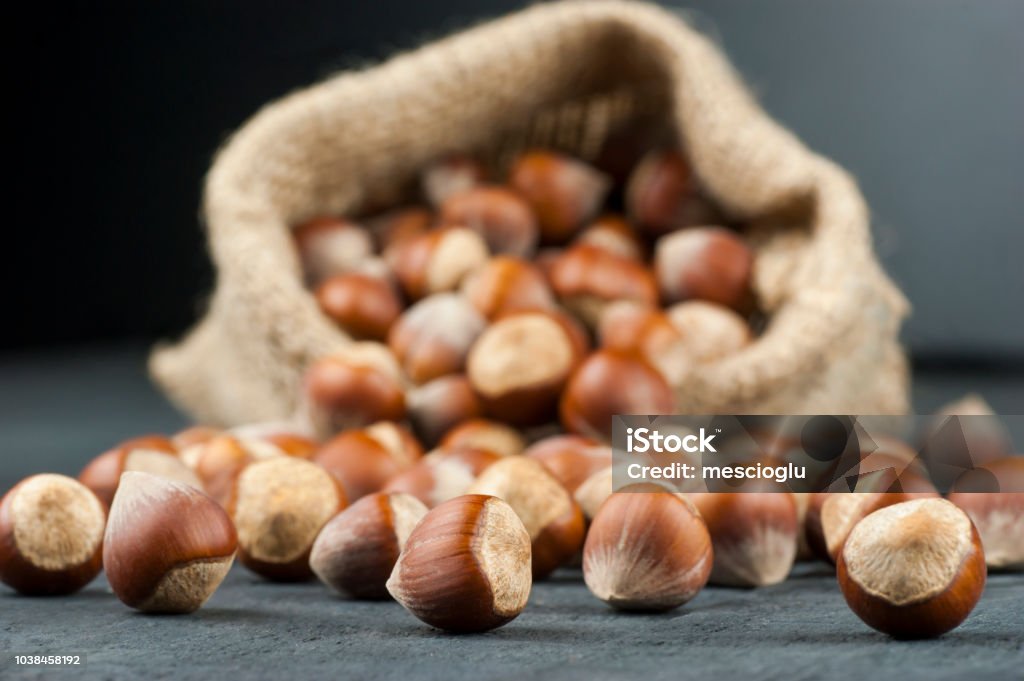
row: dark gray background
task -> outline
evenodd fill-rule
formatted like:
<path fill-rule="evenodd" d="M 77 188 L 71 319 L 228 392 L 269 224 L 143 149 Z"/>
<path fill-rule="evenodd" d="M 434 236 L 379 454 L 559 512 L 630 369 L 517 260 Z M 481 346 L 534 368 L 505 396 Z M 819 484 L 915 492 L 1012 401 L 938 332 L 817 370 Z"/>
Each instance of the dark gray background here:
<path fill-rule="evenodd" d="M 135 337 L 146 340 L 180 334 L 194 318 L 213 277 L 196 215 L 202 177 L 219 142 L 265 102 L 342 68 L 364 66 L 453 30 L 526 4 L 516 0 L 378 0 L 371 2 L 312 0 L 285 5 L 269 0 L 210 2 L 203 0 L 112 1 L 26 9 L 27 19 L 9 23 L 5 63 L 13 123 L 7 161 L 15 175 L 0 283 L 7 295 L 0 348 Z M 1024 275 L 1017 259 L 1024 251 L 1024 39 L 1024 2 L 1013 0 L 699 0 L 678 4 L 697 25 L 720 41 L 768 110 L 815 149 L 836 159 L 859 178 L 873 210 L 879 253 L 916 308 L 904 336 L 920 361 L 989 363 L 1024 359 L 1024 320 L 1020 314 Z"/>

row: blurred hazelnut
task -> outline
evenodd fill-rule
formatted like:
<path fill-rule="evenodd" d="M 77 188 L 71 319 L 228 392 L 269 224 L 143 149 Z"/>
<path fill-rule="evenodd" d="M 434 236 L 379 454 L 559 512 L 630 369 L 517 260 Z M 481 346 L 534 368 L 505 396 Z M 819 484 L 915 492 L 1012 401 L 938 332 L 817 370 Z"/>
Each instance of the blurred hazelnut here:
<path fill-rule="evenodd" d="M 440 207 L 452 196 L 475 188 L 487 179 L 486 170 L 479 161 L 466 155 L 452 154 L 436 160 L 424 170 L 421 180 L 423 193 L 428 202 L 435 207 Z"/>
<path fill-rule="evenodd" d="M 626 301 L 622 301 L 608 305 L 600 319 L 598 330 L 599 343 L 602 348 L 627 353 L 635 353 L 659 370 L 669 383 L 677 383 L 691 367 L 693 360 L 684 336 L 672 323 L 668 316 L 659 310 L 642 306 Z"/>
<path fill-rule="evenodd" d="M 634 356 L 610 350 L 601 350 L 589 356 L 573 374 L 561 398 L 560 409 L 561 421 L 568 431 L 595 438 L 607 440 L 611 438 L 613 416 L 617 414 L 672 414 L 675 408 L 675 398 L 670 386 L 658 371 L 648 363 Z"/>
<path fill-rule="evenodd" d="M 696 363 L 710 362 L 737 352 L 752 343 L 752 335 L 750 327 L 742 317 L 731 309 L 709 302 L 695 300 L 676 304 L 668 308 L 665 313 L 669 321 L 680 333 L 688 355 Z"/>
<path fill-rule="evenodd" d="M 425 298 L 406 310 L 393 325 L 388 336 L 388 345 L 398 360 L 407 376 L 416 384 L 421 384 L 442 376 L 462 372 L 472 344 L 486 327 L 486 321 L 466 299 L 456 293 L 441 293 Z"/>
<path fill-rule="evenodd" d="M 412 494 L 431 509 L 443 502 L 463 494 L 481 473 L 489 466 L 503 457 L 486 450 L 462 448 L 460 449 L 436 449 L 420 459 L 412 467 L 388 481 L 381 491 L 390 493 L 401 492 Z"/>
<path fill-rule="evenodd" d="M 976 526 L 983 545 L 986 563 L 991 570 L 1019 571 L 1024 569 L 1024 456 L 1014 456 L 990 462 L 961 476 L 948 496 L 949 500 L 967 513 Z"/>
<path fill-rule="evenodd" d="M 221 431 L 217 428 L 207 426 L 197 425 L 185 429 L 177 433 L 171 438 L 171 442 L 174 448 L 180 452 L 193 445 L 205 442 L 220 434 Z"/>
<path fill-rule="evenodd" d="M 507 256 L 499 256 L 491 259 L 477 270 L 467 276 L 460 291 L 474 307 L 486 318 L 492 320 L 506 313 L 528 310 L 551 310 L 556 306 L 553 294 L 543 274 L 532 264 L 518 258 Z"/>
<path fill-rule="evenodd" d="M 351 502 L 378 491 L 393 477 L 410 468 L 422 455 L 422 448 L 403 427 L 384 422 L 364 429 L 343 432 L 326 443 L 313 460 L 330 473 L 342 484 L 347 500 Z"/>
<path fill-rule="evenodd" d="M 468 228 L 452 227 L 433 230 L 417 236 L 413 236 L 389 247 L 384 256 L 389 263 L 404 292 L 410 300 L 418 300 L 434 293 L 456 290 L 466 275 L 487 261 L 490 254 L 482 237 Z"/>
<path fill-rule="evenodd" d="M 433 225 L 434 217 L 430 210 L 422 207 L 406 207 L 392 210 L 369 219 L 368 224 L 378 252 L 385 254 L 385 261 L 390 268 L 395 264 L 388 259 L 387 254 L 398 254 L 397 246 L 413 237 L 419 236 L 429 231 Z"/>
<path fill-rule="evenodd" d="M 612 495 L 614 486 L 614 468 L 611 464 L 589 475 L 576 489 L 573 495 L 575 500 L 580 506 L 586 520 L 591 521 L 605 501 Z"/>
<path fill-rule="evenodd" d="M 373 255 L 373 243 L 368 231 L 352 222 L 344 219 L 332 217 L 317 217 L 294 228 L 293 233 L 307 279 L 312 282 L 317 282 L 336 274 L 342 274 L 350 271 L 363 260 Z"/>
<path fill-rule="evenodd" d="M 425 444 L 432 446 L 438 443 L 443 435 L 460 423 L 477 418 L 482 414 L 482 407 L 467 377 L 463 374 L 452 374 L 434 379 L 410 390 L 407 394 L 408 417 L 415 431 Z"/>
<path fill-rule="evenodd" d="M 584 162 L 556 153 L 538 150 L 526 153 L 519 157 L 511 167 L 508 180 L 510 186 L 522 195 L 532 208 L 539 221 L 542 241 L 546 243 L 563 243 L 571 239 L 574 234 L 600 211 L 610 187 L 610 179 Z"/>
<path fill-rule="evenodd" d="M 389 329 L 402 312 L 402 304 L 392 285 L 386 280 L 364 274 L 354 274 L 332 275 L 317 288 L 316 297 L 322 311 L 352 337 L 358 340 L 385 340 Z"/>
<path fill-rule="evenodd" d="M 679 152 L 672 150 L 659 150 L 648 153 L 636 167 L 630 177 L 626 190 L 626 203 L 630 219 L 649 235 L 658 236 L 675 230 L 702 224 L 718 218 L 711 206 L 699 196 L 697 184 L 689 165 Z"/>
<path fill-rule="evenodd" d="M 322 438 L 348 428 L 359 427 L 379 420 L 400 420 L 405 414 L 404 392 L 399 367 L 388 349 L 374 343 L 353 343 L 337 352 L 312 362 L 305 375 L 303 408 L 307 418 Z"/>
<path fill-rule="evenodd" d="M 615 214 L 607 214 L 596 220 L 580 233 L 573 243 L 594 246 L 619 257 L 640 261 L 644 260 L 644 246 L 636 233 L 625 219 Z"/>
<path fill-rule="evenodd" d="M 740 238 L 728 230 L 716 227 L 701 227 L 677 231 L 660 239 L 655 247 L 654 267 L 663 300 L 668 304 L 694 299 L 709 301 L 743 312 L 748 311 L 752 306 L 751 274 L 754 266 L 753 253 Z"/>
<path fill-rule="evenodd" d="M 449 196 L 440 207 L 440 225 L 447 227 L 465 227 L 482 236 L 491 254 L 505 254 L 521 257 L 528 257 L 534 253 L 538 239 L 538 228 L 536 219 L 530 207 L 519 195 L 503 187 L 487 186 L 474 188 Z"/>
<path fill-rule="evenodd" d="M 657 285 L 653 273 L 641 263 L 614 255 L 596 246 L 583 244 L 571 247 L 552 262 L 549 273 L 552 288 L 562 303 L 591 327 L 596 326 L 605 307 L 613 301 L 627 300 L 655 308 L 658 303 Z"/>
<path fill-rule="evenodd" d="M 195 475 L 179 458 L 175 449 L 168 439 L 158 436 L 145 436 L 129 440 L 93 459 L 82 471 L 79 476 L 79 481 L 95 493 L 107 507 L 111 504 L 122 474 L 127 471 L 138 471 L 150 473 L 191 485 L 198 489 L 202 488 L 201 482 Z"/>
<path fill-rule="evenodd" d="M 479 449 L 490 451 L 501 456 L 510 456 L 522 453 L 526 445 L 524 440 L 517 430 L 505 424 L 485 419 L 478 418 L 462 422 L 445 434 L 441 441 L 441 449 L 458 449 L 462 448 Z"/>
<path fill-rule="evenodd" d="M 534 443 L 523 452 L 525 456 L 537 460 L 571 493 L 575 493 L 580 486 L 594 474 L 612 465 L 612 453 L 609 447 L 589 438 L 577 435 L 554 435 Z"/>
<path fill-rule="evenodd" d="M 582 357 L 577 342 L 558 318 L 544 313 L 518 313 L 500 319 L 485 330 L 473 345 L 467 358 L 466 373 L 486 412 L 493 417 L 517 425 L 539 424 L 551 420 L 555 412 L 558 398 L 571 373 Z"/>

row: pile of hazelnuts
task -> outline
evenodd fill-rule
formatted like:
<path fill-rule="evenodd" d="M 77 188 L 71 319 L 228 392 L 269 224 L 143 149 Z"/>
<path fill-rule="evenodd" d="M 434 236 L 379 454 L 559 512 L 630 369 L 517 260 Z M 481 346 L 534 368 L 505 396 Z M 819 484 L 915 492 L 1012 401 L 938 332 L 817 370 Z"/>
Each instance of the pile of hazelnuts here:
<path fill-rule="evenodd" d="M 0 579 L 25 594 L 72 594 L 104 570 L 114 594 L 130 607 L 150 612 L 192 612 L 218 588 L 236 557 L 250 570 L 272 581 L 319 580 L 352 599 L 394 599 L 422 621 L 450 632 L 480 632 L 503 625 L 523 612 L 533 584 L 563 566 L 581 565 L 585 584 L 597 598 L 620 610 L 667 611 L 690 601 L 707 583 L 748 588 L 784 581 L 797 559 L 818 558 L 834 564 L 849 606 L 869 625 L 897 637 L 934 636 L 959 625 L 981 596 L 987 568 L 1024 569 L 1024 494 L 962 494 L 943 499 L 916 470 L 919 460 L 911 448 L 895 439 L 864 455 L 865 465 L 900 471 L 900 489 L 864 489 L 858 494 L 729 493 L 679 494 L 651 484 L 613 492 L 611 415 L 673 413 L 673 384 L 697 363 L 713 361 L 752 343 L 752 255 L 737 230 L 717 225 L 718 210 L 701 194 L 681 153 L 659 149 L 643 157 L 624 183 L 576 159 L 544 150 L 526 153 L 512 163 L 504 185 L 490 184 L 483 166 L 465 157 L 447 157 L 425 170 L 422 183 L 424 203 L 356 222 L 325 216 L 295 227 L 297 251 L 323 311 L 356 341 L 309 366 L 294 420 L 224 429 L 196 426 L 170 437 L 148 436 L 128 440 L 91 461 L 77 479 L 44 473 L 21 481 L 0 501 Z M 1019 489 L 1022 458 L 1007 459 L 999 448 L 990 469 Z"/>

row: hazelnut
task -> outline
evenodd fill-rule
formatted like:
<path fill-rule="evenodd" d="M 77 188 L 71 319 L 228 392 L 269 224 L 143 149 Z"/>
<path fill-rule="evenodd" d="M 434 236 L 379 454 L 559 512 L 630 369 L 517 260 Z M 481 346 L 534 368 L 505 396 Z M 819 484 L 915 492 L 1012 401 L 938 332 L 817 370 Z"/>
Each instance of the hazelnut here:
<path fill-rule="evenodd" d="M 401 492 L 413 495 L 429 507 L 433 508 L 448 500 L 466 493 L 466 491 L 486 468 L 502 458 L 497 454 L 486 450 L 462 448 L 460 449 L 440 449 L 434 450 L 423 457 L 409 469 L 389 480 L 381 491 L 390 493 Z"/>
<path fill-rule="evenodd" d="M 215 437 L 221 433 L 219 429 L 207 426 L 198 425 L 190 427 L 175 434 L 171 439 L 172 447 L 180 453 L 194 445 L 201 444 Z"/>
<path fill-rule="evenodd" d="M 406 310 L 392 327 L 388 337 L 388 344 L 407 375 L 414 383 L 421 384 L 445 375 L 461 372 L 471 346 L 486 326 L 486 321 L 466 299 L 456 293 L 441 293 L 427 297 Z"/>
<path fill-rule="evenodd" d="M 390 282 L 380 278 L 363 274 L 352 273 L 333 276 L 324 281 L 316 290 L 316 297 L 322 311 L 352 337 L 358 340 L 385 340 L 389 329 L 402 312 L 402 305 Z"/>
<path fill-rule="evenodd" d="M 202 487 L 209 496 L 222 505 L 227 503 L 235 480 L 242 470 L 253 461 L 284 455 L 277 447 L 257 440 L 244 440 L 228 435 L 221 435 L 203 444 L 193 446 L 183 453 L 183 458 L 192 464 L 192 468 L 202 483 Z"/>
<path fill-rule="evenodd" d="M 307 459 L 312 459 L 319 447 L 319 443 L 312 439 L 305 436 L 292 433 L 282 432 L 265 435 L 263 440 L 281 451 L 284 455 Z"/>
<path fill-rule="evenodd" d="M 571 239 L 576 232 L 599 212 L 610 189 L 610 178 L 584 162 L 553 152 L 538 150 L 525 153 L 516 160 L 510 169 L 508 181 L 509 185 L 524 197 L 533 210 L 539 222 L 542 241 L 546 243 L 563 243 Z"/>
<path fill-rule="evenodd" d="M 100 572 L 102 565 L 102 544 L 106 513 L 104 506 L 92 491 L 74 479 L 62 475 L 42 474 L 26 478 L 12 488 L 0 501 L 0 580 L 24 595 L 49 595 L 74 593 L 87 584 Z"/>
<path fill-rule="evenodd" d="M 942 499 L 919 499 L 883 508 L 866 517 L 853 529 L 839 554 L 837 571 L 840 587 L 849 607 L 868 625 L 895 638 L 906 639 L 936 637 L 954 628 L 967 617 L 980 598 L 986 581 L 985 560 L 979 535 L 967 515 L 950 502 Z"/>
<path fill-rule="evenodd" d="M 649 235 L 658 236 L 678 229 L 704 224 L 718 217 L 710 205 L 699 196 L 697 184 L 689 165 L 677 150 L 657 150 L 649 153 L 639 162 L 630 177 L 626 189 L 626 203 L 630 219 Z"/>
<path fill-rule="evenodd" d="M 665 313 L 671 324 L 680 332 L 686 352 L 692 361 L 698 363 L 710 362 L 738 352 L 752 342 L 752 335 L 750 327 L 742 317 L 731 309 L 712 303 L 694 300 L 676 304 L 668 308 Z"/>
<path fill-rule="evenodd" d="M 487 261 L 490 255 L 484 240 L 479 234 L 467 228 L 452 227 L 433 230 L 417 236 L 412 236 L 392 245 L 385 253 L 385 258 L 389 263 L 406 296 L 411 300 L 418 300 L 431 294 L 457 289 L 466 275 Z"/>
<path fill-rule="evenodd" d="M 316 456 L 315 461 L 335 477 L 343 487 L 347 499 L 351 502 L 378 491 L 393 477 L 411 467 L 422 456 L 422 450 L 405 429 L 393 424 L 380 424 L 366 429 L 346 431 L 326 443 Z"/>
<path fill-rule="evenodd" d="M 668 304 L 694 299 L 703 300 L 719 304 L 741 312 L 749 311 L 753 301 L 751 280 L 754 263 L 753 253 L 739 237 L 727 229 L 715 227 L 702 227 L 677 231 L 659 239 L 655 247 L 654 268 L 662 298 Z"/>
<path fill-rule="evenodd" d="M 787 577 L 795 561 L 797 545 L 797 508 L 791 492 L 738 492 L 734 493 L 696 493 L 687 495 L 700 512 L 706 523 L 712 539 L 714 551 L 714 564 L 710 579 L 711 583 L 728 586 L 755 587 L 779 583 Z"/>
<path fill-rule="evenodd" d="M 236 531 L 225 511 L 209 497 L 189 485 L 141 472 L 126 472 L 116 493 L 104 537 L 103 564 L 112 590 L 122 602 L 131 607 L 145 612 L 188 613 L 199 609 L 219 586 L 231 567 L 237 548 Z"/>
<path fill-rule="evenodd" d="M 310 556 L 310 567 L 321 581 L 339 594 L 357 599 L 374 600 L 389 598 L 386 583 L 411 532 L 429 510 L 416 497 L 400 493 L 392 494 L 376 493 L 364 497 L 337 515 L 324 526 L 314 543 Z"/>
<path fill-rule="evenodd" d="M 387 349 L 374 343 L 354 343 L 333 354 L 321 358 L 312 363 L 306 371 L 304 385 L 304 399 L 301 408 L 317 433 L 324 437 L 348 428 L 359 427 L 381 420 L 400 420 L 405 414 L 404 388 L 400 370 L 395 359 Z"/>
<path fill-rule="evenodd" d="M 443 435 L 460 423 L 477 418 L 482 414 L 482 406 L 465 374 L 452 374 L 434 379 L 420 386 L 415 387 L 407 393 L 408 416 L 417 435 L 428 445 L 436 445 Z"/>
<path fill-rule="evenodd" d="M 368 222 L 370 230 L 379 252 L 394 255 L 398 253 L 397 245 L 413 237 L 419 236 L 430 230 L 434 220 L 432 213 L 428 209 L 421 207 L 406 207 L 392 210 L 372 218 Z M 390 269 L 394 263 L 386 255 L 384 259 Z"/>
<path fill-rule="evenodd" d="M 301 581 L 313 576 L 309 564 L 309 553 L 316 537 L 326 522 L 347 505 L 341 485 L 326 471 L 312 462 L 292 457 L 279 457 L 249 464 L 236 479 L 227 509 L 238 531 L 239 560 L 251 570 L 270 579 L 281 581 Z"/>
<path fill-rule="evenodd" d="M 583 554 L 583 574 L 587 587 L 596 597 L 615 608 L 624 610 L 657 611 L 671 610 L 689 601 L 706 585 L 712 569 L 713 557 L 711 537 L 698 511 L 683 496 L 661 491 L 656 486 L 632 485 L 612 495 L 601 507 L 589 528 Z"/>
<path fill-rule="evenodd" d="M 522 520 L 532 542 L 532 573 L 534 579 L 542 579 L 574 557 L 582 545 L 585 531 L 582 513 L 570 494 L 545 467 L 535 460 L 520 456 L 506 457 L 486 468 L 466 493 L 495 496 L 507 502 Z"/>
<path fill-rule="evenodd" d="M 467 495 L 453 499 L 430 511 L 411 533 L 387 583 L 389 593 L 412 614 L 429 625 L 452 632 L 480 632 L 498 627 L 514 619 L 525 608 L 532 584 L 530 568 L 531 555 L 530 538 L 522 522 L 509 505 L 497 498 L 480 495 Z"/>
<path fill-rule="evenodd" d="M 498 422 L 478 418 L 466 421 L 452 429 L 442 438 L 440 446 L 445 449 L 457 449 L 461 448 L 480 449 L 490 451 L 501 456 L 510 456 L 522 453 L 526 446 L 525 441 L 516 429 Z"/>
<path fill-rule="evenodd" d="M 93 459 L 82 471 L 79 476 L 79 481 L 94 492 L 108 508 L 111 504 L 122 474 L 127 471 L 137 471 L 146 472 L 189 484 L 198 489 L 202 487 L 200 480 L 194 474 L 178 457 L 175 449 L 166 438 L 147 436 L 129 440 Z"/>
<path fill-rule="evenodd" d="M 609 214 L 601 217 L 588 226 L 575 240 L 574 244 L 590 245 L 608 252 L 616 256 L 638 261 L 644 261 L 644 245 L 628 222 L 619 215 Z"/>
<path fill-rule="evenodd" d="M 440 225 L 448 227 L 465 227 L 480 235 L 491 253 L 525 257 L 531 256 L 536 249 L 538 238 L 538 225 L 530 206 L 517 194 L 503 187 L 488 186 L 474 188 L 449 196 L 440 208 Z"/>
<path fill-rule="evenodd" d="M 611 449 L 589 438 L 577 435 L 555 435 L 536 442 L 525 450 L 522 454 L 541 463 L 570 493 L 574 493 L 582 484 L 594 474 L 612 465 L 612 456 Z"/>
<path fill-rule="evenodd" d="M 672 414 L 675 408 L 675 398 L 669 385 L 656 369 L 638 357 L 610 350 L 600 350 L 590 355 L 573 374 L 561 398 L 560 409 L 561 421 L 568 431 L 599 439 L 610 440 L 612 431 L 612 416 L 619 414 Z"/>
<path fill-rule="evenodd" d="M 948 499 L 966 512 L 974 523 L 981 538 L 987 565 L 994 570 L 1024 570 L 1024 491 L 1024 461 L 1024 457 L 1016 456 L 991 462 L 962 476 L 955 485 Z M 996 488 L 1011 491 L 984 492 Z"/>
<path fill-rule="evenodd" d="M 686 339 L 662 311 L 626 301 L 621 301 L 607 306 L 602 314 L 598 328 L 599 345 L 604 348 L 625 353 L 635 353 L 659 370 L 669 383 L 678 383 L 691 367 L 693 361 Z"/>
<path fill-rule="evenodd" d="M 560 318 L 545 313 L 529 312 L 510 315 L 495 322 L 482 333 L 470 349 L 466 365 L 466 373 L 486 412 L 491 416 L 516 425 L 532 425 L 547 422 L 553 418 L 559 396 L 571 373 L 582 357 L 577 339 Z"/>
<path fill-rule="evenodd" d="M 531 310 L 552 310 L 557 306 L 543 273 L 532 264 L 518 258 L 507 256 L 497 256 L 466 277 L 463 283 L 461 292 L 477 311 L 486 318 L 492 320 L 511 312 Z"/>
<path fill-rule="evenodd" d="M 979 395 L 969 394 L 958 400 L 944 406 L 938 411 L 932 423 L 925 428 L 922 437 L 921 455 L 930 467 L 941 470 L 942 468 L 961 469 L 978 466 L 1010 456 L 1012 452 L 1012 439 L 1006 427 L 994 413 L 989 404 Z"/>
<path fill-rule="evenodd" d="M 592 521 L 603 504 L 613 493 L 614 481 L 614 467 L 609 465 L 591 474 L 578 486 L 573 494 L 575 500 L 579 505 L 587 521 Z"/>
<path fill-rule="evenodd" d="M 347 220 L 333 217 L 317 217 L 294 228 L 293 233 L 305 273 L 309 281 L 318 282 L 330 276 L 349 272 L 364 259 L 373 255 L 373 242 L 367 230 Z"/>
<path fill-rule="evenodd" d="M 487 179 L 487 171 L 479 161 L 466 155 L 452 154 L 434 161 L 424 171 L 421 179 L 423 194 L 431 205 L 439 208 L 452 196 L 475 188 Z"/>
<path fill-rule="evenodd" d="M 563 304 L 591 327 L 596 327 L 605 308 L 609 303 L 619 300 L 629 300 L 648 307 L 656 307 L 658 303 L 658 290 L 654 275 L 646 266 L 633 260 L 615 255 L 593 245 L 582 244 L 574 246 L 562 253 L 550 266 L 549 276 L 552 288 Z"/>
<path fill-rule="evenodd" d="M 836 493 L 828 494 L 821 506 L 820 519 L 828 560 L 834 563 L 838 554 L 853 528 L 865 517 L 882 508 L 923 496 L 938 497 L 934 491 L 929 494 L 894 492 L 868 492 Z"/>

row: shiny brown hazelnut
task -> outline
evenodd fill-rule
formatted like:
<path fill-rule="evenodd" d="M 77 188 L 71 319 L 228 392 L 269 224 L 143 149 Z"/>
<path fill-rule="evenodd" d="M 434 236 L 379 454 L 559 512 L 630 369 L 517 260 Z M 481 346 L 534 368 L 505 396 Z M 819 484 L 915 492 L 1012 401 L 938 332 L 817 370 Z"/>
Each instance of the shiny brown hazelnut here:
<path fill-rule="evenodd" d="M 483 317 L 492 320 L 511 312 L 531 310 L 553 310 L 556 306 L 554 296 L 543 274 L 532 263 L 510 256 L 497 256 L 467 276 L 460 291 Z"/>
<path fill-rule="evenodd" d="M 388 592 L 412 614 L 429 625 L 452 632 L 481 632 L 499 627 L 515 618 L 525 608 L 532 584 L 530 538 L 522 522 L 509 505 L 497 498 L 480 495 L 467 495 L 450 500 L 429 512 L 411 533 L 387 583 Z"/>
<path fill-rule="evenodd" d="M 385 253 L 385 259 L 390 265 L 407 298 L 411 300 L 418 300 L 434 293 L 456 290 L 466 275 L 487 261 L 490 256 L 486 243 L 480 235 L 470 229 L 461 227 L 450 227 L 430 231 L 417 236 L 410 237 L 390 246 Z"/>
<path fill-rule="evenodd" d="M 431 509 L 445 501 L 466 493 L 467 489 L 486 468 L 503 457 L 487 450 L 462 448 L 462 449 L 436 449 L 424 456 L 409 469 L 389 480 L 381 491 L 390 493 L 401 492 L 413 495 Z"/>
<path fill-rule="evenodd" d="M 413 466 L 422 455 L 422 448 L 403 427 L 392 424 L 380 424 L 363 429 L 343 432 L 326 443 L 313 460 L 334 476 L 343 487 L 347 500 L 351 502 L 378 491 L 392 478 Z"/>
<path fill-rule="evenodd" d="M 346 498 L 340 485 L 326 470 L 311 462 L 293 457 L 277 457 L 249 464 L 237 478 L 227 508 L 238 534 L 239 560 L 253 572 L 275 581 L 301 581 L 313 576 L 308 561 L 311 548 L 323 525 L 346 506 Z"/>
<path fill-rule="evenodd" d="M 552 315 L 538 312 L 527 312 L 506 316 L 490 325 L 472 345 L 466 363 L 466 374 L 480 399 L 486 413 L 505 422 L 520 425 L 540 424 L 551 420 L 556 412 L 558 399 L 569 377 L 582 358 L 578 342 L 562 320 Z"/>
<path fill-rule="evenodd" d="M 325 216 L 315 218 L 294 228 L 293 233 L 305 273 L 309 281 L 318 282 L 330 276 L 351 271 L 360 261 L 373 255 L 374 250 L 371 236 L 366 229 L 346 219 Z"/>
<path fill-rule="evenodd" d="M 477 159 L 461 154 L 451 154 L 436 160 L 427 166 L 421 177 L 422 192 L 429 203 L 435 207 L 441 207 L 452 196 L 473 189 L 487 180 L 487 171 Z"/>
<path fill-rule="evenodd" d="M 914 639 L 935 637 L 955 628 L 968 616 L 981 597 L 986 580 L 985 560 L 980 538 L 969 517 L 952 503 L 941 499 L 920 499 L 886 507 L 867 516 L 853 529 L 839 554 L 837 572 L 840 587 L 850 609 L 872 628 L 899 639 Z"/>
<path fill-rule="evenodd" d="M 534 459 L 520 456 L 506 457 L 486 468 L 468 490 L 467 494 L 481 494 L 495 496 L 507 502 L 522 520 L 532 542 L 532 571 L 534 579 L 543 579 L 560 566 L 564 565 L 577 554 L 583 543 L 585 528 L 582 512 L 570 494 L 544 466 Z"/>
<path fill-rule="evenodd" d="M 727 229 L 715 227 L 700 227 L 677 231 L 660 238 L 655 249 L 654 268 L 663 301 L 668 304 L 695 299 L 716 303 L 741 312 L 750 311 L 753 303 L 751 280 L 754 263 L 753 254 L 742 239 Z"/>
<path fill-rule="evenodd" d="M 179 458 L 175 449 L 168 439 L 159 436 L 146 436 L 131 439 L 93 459 L 82 471 L 79 476 L 79 481 L 94 492 L 107 507 L 111 504 L 122 474 L 127 471 L 149 472 L 170 479 L 190 484 L 198 489 L 202 488 L 201 482 L 195 475 Z"/>
<path fill-rule="evenodd" d="M 317 537 L 310 554 L 310 567 L 319 579 L 337 593 L 355 599 L 375 600 L 389 598 L 386 583 L 411 532 L 427 513 L 427 507 L 413 496 L 400 493 L 392 494 L 376 493 L 364 497 L 337 515 L 325 525 Z"/>
<path fill-rule="evenodd" d="M 502 423 L 482 418 L 478 418 L 462 422 L 447 432 L 441 440 L 440 447 L 444 449 L 459 449 L 463 448 L 487 450 L 502 456 L 511 456 L 522 453 L 526 446 L 525 441 L 518 430 Z"/>
<path fill-rule="evenodd" d="M 306 371 L 303 388 L 304 394 L 301 409 L 303 416 L 320 437 L 326 437 L 349 428 L 364 426 L 380 420 L 401 420 L 405 414 L 404 388 L 400 369 L 394 357 L 387 348 L 374 343 L 352 343 L 333 354 L 315 360 Z"/>
<path fill-rule="evenodd" d="M 506 188 L 494 186 L 480 186 L 449 196 L 440 207 L 440 225 L 447 227 L 465 227 L 482 236 L 491 254 L 505 254 L 518 257 L 529 257 L 535 252 L 539 235 L 537 221 L 530 206 L 516 193 Z"/>
<path fill-rule="evenodd" d="M 389 329 L 402 312 L 402 305 L 396 292 L 389 282 L 383 279 L 363 274 L 350 273 L 332 276 L 324 281 L 316 290 L 316 298 L 324 314 L 341 327 L 344 331 L 357 340 L 385 340 Z"/>
<path fill-rule="evenodd" d="M 442 376 L 462 372 L 472 344 L 486 327 L 486 321 L 466 299 L 456 293 L 442 293 L 432 295 L 418 302 L 404 312 L 392 327 L 388 337 L 388 345 L 397 358 L 405 373 L 414 383 L 421 384 Z"/>
<path fill-rule="evenodd" d="M 542 241 L 546 243 L 565 243 L 600 211 L 611 184 L 609 178 L 584 162 L 553 152 L 539 150 L 525 153 L 514 162 L 509 172 L 508 184 L 524 197 L 533 210 L 539 222 Z"/>
<path fill-rule="evenodd" d="M 714 565 L 710 579 L 711 583 L 728 586 L 755 587 L 779 583 L 787 577 L 795 561 L 797 546 L 797 508 L 791 492 L 737 492 L 733 493 L 700 493 L 687 495 L 701 513 L 711 535 L 714 551 Z"/>
<path fill-rule="evenodd" d="M 430 446 L 436 445 L 445 434 L 460 423 L 480 417 L 484 411 L 467 377 L 463 374 L 452 374 L 434 379 L 410 390 L 407 394 L 408 417 L 416 433 L 424 443 Z"/>
<path fill-rule="evenodd" d="M 675 408 L 675 398 L 671 388 L 659 371 L 643 360 L 630 354 L 607 350 L 601 350 L 592 354 L 576 369 L 562 395 L 560 405 L 561 422 L 568 431 L 598 439 L 607 440 L 611 438 L 613 416 L 617 414 L 672 414 Z"/>
<path fill-rule="evenodd" d="M 124 474 L 112 505 L 104 539 L 103 562 L 107 578 L 115 595 L 128 606 L 146 612 L 171 613 L 188 613 L 199 609 L 216 590 L 227 574 L 233 562 L 237 547 L 237 536 L 234 527 L 224 510 L 209 497 L 191 486 L 146 473 L 128 471 Z"/>
<path fill-rule="evenodd" d="M 750 344 L 753 340 L 750 326 L 739 314 L 727 307 L 704 301 L 693 300 L 676 304 L 666 309 L 665 314 L 672 325 L 680 332 L 686 352 L 694 363 L 710 362 L 738 352 Z"/>
<path fill-rule="evenodd" d="M 606 306 L 614 301 L 626 300 L 650 307 L 656 307 L 658 303 L 658 290 L 654 275 L 646 266 L 631 259 L 618 256 L 592 245 L 580 244 L 568 249 L 552 262 L 549 272 L 551 286 L 559 300 L 591 328 L 596 327 Z"/>
<path fill-rule="evenodd" d="M 24 595 L 53 595 L 73 593 L 89 583 L 101 570 L 103 533 L 106 520 L 106 508 L 93 492 L 73 478 L 54 474 L 42 474 L 29 477 L 16 484 L 0 501 L 0 580 Z"/>
<path fill-rule="evenodd" d="M 712 541 L 705 523 L 692 503 L 679 495 L 657 490 L 656 486 L 634 485 L 613 494 L 601 507 L 590 526 L 583 552 L 583 574 L 588 589 L 599 599 L 619 610 L 664 611 L 676 608 L 692 599 L 707 584 L 713 565 Z"/>

